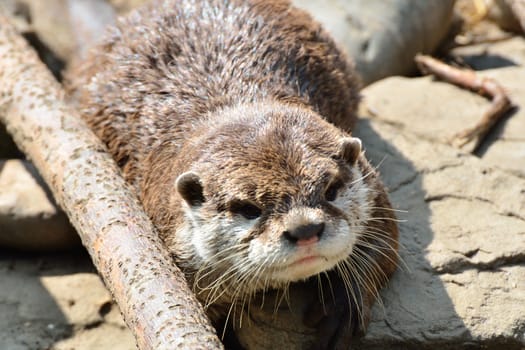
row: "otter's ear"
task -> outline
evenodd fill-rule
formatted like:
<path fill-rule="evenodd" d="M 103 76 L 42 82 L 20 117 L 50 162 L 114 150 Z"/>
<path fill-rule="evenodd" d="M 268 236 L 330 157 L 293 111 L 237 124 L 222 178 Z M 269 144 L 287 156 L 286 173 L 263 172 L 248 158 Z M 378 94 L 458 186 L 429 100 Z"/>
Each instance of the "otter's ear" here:
<path fill-rule="evenodd" d="M 361 140 L 359 138 L 351 137 L 345 137 L 341 139 L 340 148 L 337 154 L 337 158 L 343 159 L 351 165 L 355 164 L 361 152 L 362 146 Z"/>
<path fill-rule="evenodd" d="M 203 193 L 203 187 L 199 177 L 196 173 L 190 171 L 182 174 L 177 178 L 176 183 L 176 188 L 178 192 L 185 201 L 191 206 L 199 206 L 205 201 Z"/>

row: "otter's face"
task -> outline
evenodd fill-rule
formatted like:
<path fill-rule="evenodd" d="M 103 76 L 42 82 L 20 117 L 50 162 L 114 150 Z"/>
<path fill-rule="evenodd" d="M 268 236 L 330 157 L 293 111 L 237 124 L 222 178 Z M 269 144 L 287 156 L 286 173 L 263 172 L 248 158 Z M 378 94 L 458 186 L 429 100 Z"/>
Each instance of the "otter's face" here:
<path fill-rule="evenodd" d="M 347 136 L 326 123 L 327 131 L 310 133 L 287 127 L 253 131 L 225 147 L 224 140 L 210 148 L 210 154 L 194 164 L 192 171 L 184 173 L 177 178 L 176 187 L 186 219 L 184 227 L 177 234 L 180 240 L 191 243 L 198 261 L 196 283 L 202 289 L 220 279 L 226 285 L 239 286 L 245 292 L 280 286 L 303 279 L 333 268 L 349 256 L 370 214 L 370 195 L 358 164 L 362 160 L 361 143 L 358 139 Z"/>

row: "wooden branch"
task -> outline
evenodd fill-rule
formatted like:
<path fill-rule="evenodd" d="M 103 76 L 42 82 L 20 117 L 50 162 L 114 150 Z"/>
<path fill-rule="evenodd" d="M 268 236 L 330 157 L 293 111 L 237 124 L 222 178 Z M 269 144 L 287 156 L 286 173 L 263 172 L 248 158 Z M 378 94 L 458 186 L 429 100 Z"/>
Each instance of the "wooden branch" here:
<path fill-rule="evenodd" d="M 59 204 L 64 208 L 93 259 L 94 263 L 117 302 L 129 327 L 133 331 L 140 349 L 218 349 L 222 346 L 200 305 L 188 287 L 181 271 L 177 269 L 155 233 L 154 228 L 144 213 L 137 199 L 122 178 L 118 175 L 119 171 L 101 143 L 79 117 L 77 113 L 65 104 L 62 89 L 39 60 L 36 54 L 17 33 L 7 17 L 0 15 L 0 118 L 14 138 L 15 142 L 33 162 L 50 187 Z"/>
<path fill-rule="evenodd" d="M 432 74 L 438 78 L 448 82 L 470 90 L 487 97 L 491 98 L 491 104 L 477 124 L 454 135 L 448 142 L 459 148 L 465 148 L 469 144 L 471 152 L 474 152 L 494 125 L 499 121 L 512 106 L 512 104 L 503 87 L 496 81 L 490 78 L 480 77 L 475 71 L 471 70 L 455 68 L 429 56 L 423 55 L 416 55 L 415 60 L 421 72 L 425 74 Z"/>

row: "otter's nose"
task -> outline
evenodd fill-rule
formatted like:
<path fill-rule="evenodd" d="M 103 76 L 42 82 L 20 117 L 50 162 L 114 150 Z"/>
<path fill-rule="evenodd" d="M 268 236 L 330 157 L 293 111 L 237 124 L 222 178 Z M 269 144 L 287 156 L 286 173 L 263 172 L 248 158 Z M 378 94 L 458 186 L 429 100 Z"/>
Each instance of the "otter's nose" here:
<path fill-rule="evenodd" d="M 310 241 L 315 240 L 315 241 L 319 239 L 323 233 L 325 227 L 324 223 L 312 223 L 308 224 L 302 225 L 290 230 L 284 231 L 283 236 L 289 241 L 293 243 L 299 243 L 305 241 Z"/>

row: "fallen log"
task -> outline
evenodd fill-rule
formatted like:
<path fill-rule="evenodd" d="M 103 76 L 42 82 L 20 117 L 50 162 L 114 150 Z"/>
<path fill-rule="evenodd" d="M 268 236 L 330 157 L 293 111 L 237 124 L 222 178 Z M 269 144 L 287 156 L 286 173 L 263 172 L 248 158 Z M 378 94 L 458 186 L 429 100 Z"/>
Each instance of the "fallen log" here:
<path fill-rule="evenodd" d="M 164 249 L 151 223 L 143 211 L 136 197 L 119 174 L 117 166 L 106 152 L 102 144 L 80 118 L 77 113 L 64 102 L 64 94 L 60 86 L 40 61 L 36 54 L 18 34 L 7 17 L 0 13 L 0 118 L 19 147 L 33 162 L 51 189 L 59 205 L 66 211 L 71 222 L 77 230 L 96 267 L 119 306 L 127 324 L 134 333 L 139 349 L 217 349 L 223 347 L 202 308 L 188 287 L 181 271 L 174 266 L 169 255 Z"/>

